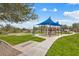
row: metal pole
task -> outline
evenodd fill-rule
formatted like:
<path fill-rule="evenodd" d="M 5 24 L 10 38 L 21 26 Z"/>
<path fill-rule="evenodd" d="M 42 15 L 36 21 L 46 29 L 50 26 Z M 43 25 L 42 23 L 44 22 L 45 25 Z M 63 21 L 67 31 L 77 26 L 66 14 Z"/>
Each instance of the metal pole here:
<path fill-rule="evenodd" d="M 51 25 L 49 25 L 49 37 L 51 37 Z"/>
<path fill-rule="evenodd" d="M 34 26 L 33 27 L 32 34 L 34 37 L 35 33 Z"/>

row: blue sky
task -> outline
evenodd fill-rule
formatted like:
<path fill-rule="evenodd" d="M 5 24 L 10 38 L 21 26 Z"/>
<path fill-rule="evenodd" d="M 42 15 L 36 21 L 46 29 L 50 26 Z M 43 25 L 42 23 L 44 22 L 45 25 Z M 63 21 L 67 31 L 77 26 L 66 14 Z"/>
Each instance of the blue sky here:
<path fill-rule="evenodd" d="M 35 3 L 35 4 L 33 8 L 35 9 L 35 13 L 38 15 L 38 19 L 34 21 L 30 21 L 18 24 L 11 24 L 14 26 L 22 28 L 33 28 L 31 27 L 36 26 L 36 24 L 41 22 L 47 19 L 47 18 L 51 16 L 52 20 L 55 21 L 59 21 L 60 24 L 64 24 L 71 25 L 71 24 L 77 22 L 75 23 L 79 22 L 79 4 L 71 3 Z"/>

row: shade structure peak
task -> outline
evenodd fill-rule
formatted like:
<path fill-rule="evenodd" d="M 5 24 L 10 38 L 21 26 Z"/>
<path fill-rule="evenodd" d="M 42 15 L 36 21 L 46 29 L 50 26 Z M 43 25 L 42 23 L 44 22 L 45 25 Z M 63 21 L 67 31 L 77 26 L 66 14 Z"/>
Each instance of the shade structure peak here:
<path fill-rule="evenodd" d="M 54 22 L 51 18 L 50 16 L 49 18 L 42 22 L 36 25 L 49 25 L 56 26 L 60 26 L 59 22 Z"/>

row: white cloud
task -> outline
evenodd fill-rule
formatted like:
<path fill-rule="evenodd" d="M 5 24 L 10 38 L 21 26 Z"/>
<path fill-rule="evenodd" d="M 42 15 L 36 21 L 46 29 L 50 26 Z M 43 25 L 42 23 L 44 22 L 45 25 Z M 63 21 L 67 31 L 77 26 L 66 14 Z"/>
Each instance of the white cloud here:
<path fill-rule="evenodd" d="M 72 20 L 66 19 L 59 19 L 55 18 L 54 21 L 57 22 L 57 20 L 60 24 L 65 25 L 63 24 L 70 25 L 73 23 Z"/>
<path fill-rule="evenodd" d="M 55 8 L 53 9 L 51 9 L 43 8 L 42 11 L 46 11 L 53 12 L 57 12 L 59 10 Z"/>
<path fill-rule="evenodd" d="M 37 7 L 32 7 L 34 9 Z"/>
<path fill-rule="evenodd" d="M 35 9 L 37 8 L 33 6 L 34 7 L 30 7 L 30 8 Z"/>
<path fill-rule="evenodd" d="M 59 11 L 55 8 L 52 10 L 55 12 Z"/>
<path fill-rule="evenodd" d="M 70 17 L 74 19 L 77 19 L 78 21 L 79 17 L 79 10 L 75 11 L 69 12 L 64 12 L 64 16 L 66 16 Z"/>
<path fill-rule="evenodd" d="M 43 8 L 42 11 L 48 11 L 48 9 L 47 8 Z"/>
<path fill-rule="evenodd" d="M 66 17 L 69 17 L 69 19 L 67 18 L 68 19 L 67 22 L 64 22 L 67 23 L 67 24 L 70 23 L 71 24 L 71 23 L 79 23 L 79 10 L 76 10 L 77 11 L 65 12 L 63 13 L 65 17 L 66 16 Z M 67 22 L 69 22 L 67 23 Z"/>
<path fill-rule="evenodd" d="M 57 12 L 59 10 L 55 8 L 53 9 L 49 9 L 50 12 Z"/>
<path fill-rule="evenodd" d="M 59 24 L 62 24 L 65 25 L 63 24 L 70 25 L 73 23 L 72 20 L 66 19 L 62 19 L 64 20 L 57 20 L 61 23 Z"/>

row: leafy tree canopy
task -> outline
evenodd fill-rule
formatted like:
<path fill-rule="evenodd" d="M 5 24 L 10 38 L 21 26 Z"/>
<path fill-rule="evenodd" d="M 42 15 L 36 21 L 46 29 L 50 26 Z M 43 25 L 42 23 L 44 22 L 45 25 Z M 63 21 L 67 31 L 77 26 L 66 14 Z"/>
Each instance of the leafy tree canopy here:
<path fill-rule="evenodd" d="M 5 21 L 19 23 L 17 22 L 22 22 L 30 20 L 37 19 L 38 16 L 36 15 L 33 8 L 31 8 L 35 5 L 34 4 L 24 3 L 1 3 L 0 6 L 0 20 Z"/>

